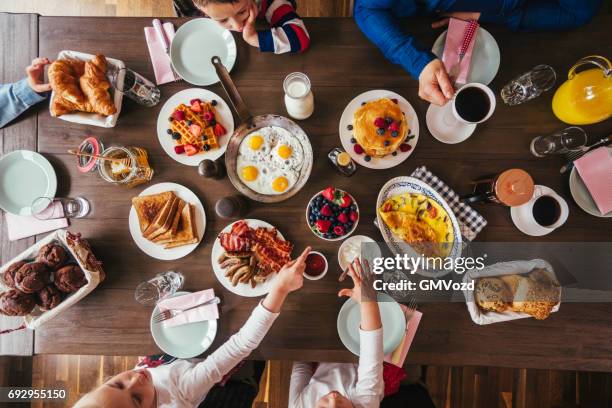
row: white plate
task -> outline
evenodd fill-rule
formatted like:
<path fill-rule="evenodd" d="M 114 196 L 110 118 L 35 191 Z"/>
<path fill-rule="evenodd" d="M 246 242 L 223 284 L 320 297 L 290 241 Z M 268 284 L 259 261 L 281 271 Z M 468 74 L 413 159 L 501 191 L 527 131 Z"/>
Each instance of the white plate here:
<path fill-rule="evenodd" d="M 470 70 L 467 77 L 467 83 L 478 82 L 487 85 L 493 81 L 498 71 L 500 64 L 500 52 L 499 47 L 495 39 L 488 31 L 481 27 L 479 27 L 474 46 L 472 57 Z M 445 43 L 447 31 L 444 31 L 436 40 L 432 48 L 432 52 L 439 58 L 442 59 Z"/>
<path fill-rule="evenodd" d="M 388 295 L 382 293 L 378 293 L 377 298 L 379 306 L 383 330 L 383 352 L 385 355 L 394 351 L 401 342 L 406 331 L 406 318 L 399 304 Z M 360 335 L 359 330 L 361 322 L 361 315 L 360 306 L 350 297 L 343 305 L 338 315 L 337 322 L 337 328 L 340 339 L 347 349 L 356 355 L 360 356 Z"/>
<path fill-rule="evenodd" d="M 157 131 L 159 142 L 166 153 L 175 160 L 185 165 L 196 166 L 204 159 L 215 160 L 224 154 L 230 138 L 234 131 L 234 120 L 230 109 L 226 102 L 216 94 L 205 89 L 197 88 L 191 88 L 179 92 L 170 97 L 163 106 L 160 111 L 157 122 Z M 174 151 L 175 142 L 167 132 L 169 125 L 168 119 L 172 114 L 177 106 L 182 103 L 189 106 L 189 100 L 198 98 L 204 101 L 210 101 L 214 99 L 219 103 L 215 107 L 217 121 L 227 130 L 226 134 L 218 138 L 219 148 L 217 149 L 199 153 L 188 157 L 185 153 L 177 155 Z"/>
<path fill-rule="evenodd" d="M 213 56 L 218 56 L 229 73 L 236 62 L 237 51 L 235 41 L 231 32 L 223 28 L 217 23 L 208 18 L 197 18 L 189 21 L 181 26 L 177 31 L 172 41 L 170 49 L 170 56 L 173 66 L 178 74 L 187 81 L 195 85 L 204 86 L 211 85 L 219 81 L 216 71 L 211 61 Z"/>
<path fill-rule="evenodd" d="M 384 201 L 393 196 L 405 193 L 415 193 L 422 194 L 433 200 L 441 206 L 446 212 L 450 219 L 453 228 L 454 238 L 453 246 L 449 257 L 454 259 L 462 255 L 462 237 L 460 227 L 454 213 L 444 199 L 430 186 L 422 181 L 412 177 L 400 176 L 389 180 L 381 189 L 378 196 L 376 206 L 376 211 L 377 223 L 384 240 L 391 251 L 395 254 L 407 254 L 411 256 L 418 256 L 409 245 L 399 241 L 392 233 L 379 215 L 378 210 Z M 415 271 L 420 275 L 428 277 L 440 277 L 450 272 L 450 269 L 438 271 L 421 270 Z"/>
<path fill-rule="evenodd" d="M 404 161 L 411 155 L 415 148 L 418 141 L 419 131 L 419 124 L 416 112 L 410 103 L 402 96 L 394 92 L 386 90 L 372 90 L 363 93 L 356 97 L 347 105 L 342 114 L 339 125 L 339 133 L 341 142 L 344 149 L 351 157 L 357 163 L 365 167 L 373 169 L 387 169 L 396 166 Z M 352 125 L 355 111 L 360 108 L 362 103 L 381 98 L 397 99 L 401 109 L 405 114 L 409 121 L 409 134 L 416 136 L 405 142 L 413 148 L 406 152 L 400 152 L 398 148 L 396 156 L 390 155 L 380 158 L 372 157 L 368 163 L 364 158 L 365 154 L 358 155 L 354 152 L 351 140 L 353 136 L 352 130 L 348 130 L 347 126 Z"/>
<path fill-rule="evenodd" d="M 587 188 L 574 165 L 571 171 L 569 179 L 569 184 L 571 195 L 578 206 L 587 213 L 597 217 L 612 217 L 612 211 L 604 215 L 599 210 Z M 607 146 L 608 149 L 612 155 L 612 146 Z"/>
<path fill-rule="evenodd" d="M 218 236 L 214 242 L 211 254 L 211 261 L 215 275 L 221 284 L 229 291 L 238 295 L 246 297 L 257 297 L 265 295 L 271 290 L 272 283 L 278 274 L 276 273 L 271 274 L 266 281 L 259 283 L 253 289 L 249 283 L 239 283 L 234 287 L 225 275 L 225 271 L 220 266 L 217 260 L 225 251 L 221 245 Z M 262 227 L 270 229 L 275 227 L 266 222 L 256 219 L 245 219 L 249 227 L 254 228 Z M 226 226 L 221 232 L 230 232 L 234 222 Z M 283 235 L 277 229 L 277 236 L 282 239 L 284 239 Z"/>
<path fill-rule="evenodd" d="M 197 196 L 188 188 L 176 183 L 165 182 L 153 185 L 142 191 L 139 196 L 155 194 L 167 191 L 173 191 L 178 197 L 191 204 L 195 205 L 195 211 L 196 225 L 198 233 L 199 242 L 174 248 L 166 249 L 161 245 L 156 244 L 144 238 L 141 232 L 138 217 L 135 208 L 131 206 L 129 217 L 129 226 L 130 232 L 134 241 L 139 248 L 148 255 L 154 258 L 162 260 L 175 260 L 184 257 L 193 251 L 200 243 L 204 235 L 206 224 L 206 216 L 203 205 Z"/>

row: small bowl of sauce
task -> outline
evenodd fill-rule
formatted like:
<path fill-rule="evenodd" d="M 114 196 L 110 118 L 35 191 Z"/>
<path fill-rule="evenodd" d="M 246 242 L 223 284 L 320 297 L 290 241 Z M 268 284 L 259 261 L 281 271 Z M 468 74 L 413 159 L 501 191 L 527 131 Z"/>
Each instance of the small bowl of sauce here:
<path fill-rule="evenodd" d="M 318 280 L 324 277 L 328 270 L 328 264 L 327 260 L 323 254 L 317 251 L 311 251 L 306 259 L 306 267 L 304 271 L 304 277 L 310 280 Z"/>

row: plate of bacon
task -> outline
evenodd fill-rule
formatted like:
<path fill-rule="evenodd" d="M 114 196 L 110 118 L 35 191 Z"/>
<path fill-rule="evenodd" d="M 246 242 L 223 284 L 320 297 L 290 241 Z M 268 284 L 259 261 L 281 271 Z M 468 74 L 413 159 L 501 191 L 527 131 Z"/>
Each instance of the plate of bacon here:
<path fill-rule="evenodd" d="M 274 227 L 268 223 L 257 219 L 245 219 L 234 222 L 223 229 L 213 244 L 212 253 L 212 261 L 213 269 L 217 278 L 225 288 L 236 294 L 247 297 L 256 297 L 265 295 L 270 291 L 272 282 L 279 270 L 291 260 L 292 243 L 285 240 L 281 233 Z"/>

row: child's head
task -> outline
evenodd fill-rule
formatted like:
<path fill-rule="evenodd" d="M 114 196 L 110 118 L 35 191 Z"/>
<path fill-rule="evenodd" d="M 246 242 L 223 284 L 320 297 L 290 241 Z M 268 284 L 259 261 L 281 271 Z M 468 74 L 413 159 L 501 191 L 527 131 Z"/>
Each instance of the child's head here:
<path fill-rule="evenodd" d="M 141 370 L 131 370 L 123 372 L 114 376 L 92 391 L 84 396 L 76 403 L 75 408 L 152 408 L 156 406 L 156 394 L 150 373 L 145 369 Z"/>
<path fill-rule="evenodd" d="M 194 0 L 194 4 L 208 16 L 219 23 L 225 28 L 229 30 L 241 32 L 242 31 L 249 16 L 249 13 L 254 6 L 254 0 Z"/>
<path fill-rule="evenodd" d="M 337 391 L 332 391 L 322 397 L 317 401 L 316 408 L 354 408 L 353 404 L 351 403 L 349 399 L 344 396 Z"/>

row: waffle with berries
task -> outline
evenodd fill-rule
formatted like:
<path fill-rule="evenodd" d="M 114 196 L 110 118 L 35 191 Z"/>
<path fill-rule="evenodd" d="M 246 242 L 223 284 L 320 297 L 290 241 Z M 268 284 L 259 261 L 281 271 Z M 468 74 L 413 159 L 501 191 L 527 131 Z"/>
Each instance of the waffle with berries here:
<path fill-rule="evenodd" d="M 169 136 L 173 138 L 176 144 L 175 151 L 178 155 L 185 153 L 189 156 L 202 152 L 213 150 L 219 148 L 219 137 L 225 135 L 226 131 L 221 124 L 216 121 L 216 114 L 214 106 L 216 103 L 206 102 L 199 99 L 192 99 L 189 105 L 181 104 L 176 107 L 169 119 L 169 127 L 168 132 Z"/>

